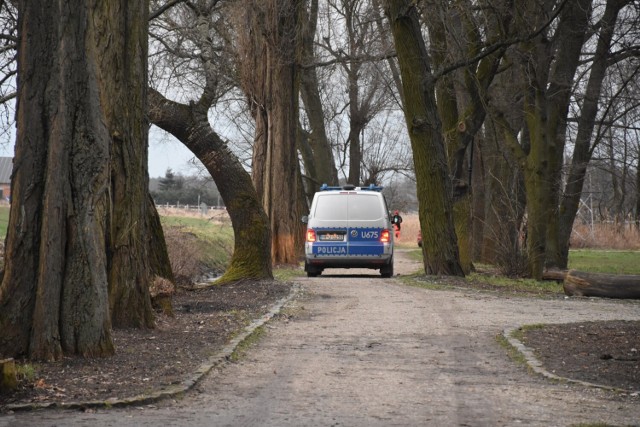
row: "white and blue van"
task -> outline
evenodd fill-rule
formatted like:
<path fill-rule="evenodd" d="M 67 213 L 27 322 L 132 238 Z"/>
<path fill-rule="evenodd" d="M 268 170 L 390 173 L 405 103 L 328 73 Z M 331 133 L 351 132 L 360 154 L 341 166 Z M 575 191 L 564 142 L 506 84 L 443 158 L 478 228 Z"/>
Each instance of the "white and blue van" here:
<path fill-rule="evenodd" d="M 358 187 L 351 185 L 340 187 L 330 187 L 325 184 L 314 196 L 309 215 L 302 219 L 307 225 L 305 248 L 305 270 L 309 277 L 319 276 L 325 268 L 362 268 L 379 269 L 382 277 L 391 277 L 393 273 L 393 234 L 388 209 L 380 186 Z"/>

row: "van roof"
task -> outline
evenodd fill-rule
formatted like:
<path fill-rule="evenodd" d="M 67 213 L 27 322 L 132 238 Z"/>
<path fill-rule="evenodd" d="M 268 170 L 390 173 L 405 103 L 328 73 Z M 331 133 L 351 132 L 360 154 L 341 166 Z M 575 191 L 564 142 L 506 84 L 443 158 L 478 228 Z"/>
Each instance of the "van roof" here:
<path fill-rule="evenodd" d="M 381 192 L 384 187 L 371 184 L 367 187 L 357 187 L 353 185 L 335 186 L 329 186 L 326 184 L 322 184 L 319 191 L 374 191 Z"/>

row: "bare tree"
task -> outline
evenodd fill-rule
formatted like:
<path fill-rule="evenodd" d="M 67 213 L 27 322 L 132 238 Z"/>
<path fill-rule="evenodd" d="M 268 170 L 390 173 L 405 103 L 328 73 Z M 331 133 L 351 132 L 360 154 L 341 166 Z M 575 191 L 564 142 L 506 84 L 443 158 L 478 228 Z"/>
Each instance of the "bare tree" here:
<path fill-rule="evenodd" d="M 551 264 L 566 268 L 568 263 L 569 241 L 581 198 L 587 167 L 600 137 L 593 135 L 596 124 L 599 107 L 601 103 L 602 87 L 610 67 L 630 57 L 637 56 L 637 40 L 633 35 L 625 36 L 625 32 L 637 27 L 638 16 L 630 2 L 625 0 L 608 0 L 597 26 L 599 30 L 596 34 L 595 51 L 589 61 L 590 68 L 583 99 L 580 105 L 579 117 L 571 163 L 560 203 L 557 235 L 551 237 L 556 239 L 555 246 L 558 250 L 551 254 Z M 622 73 L 620 87 L 610 99 L 625 98 L 627 96 L 618 96 L 626 93 L 629 86 L 638 79 L 639 66 L 632 64 Z M 617 30 L 620 34 L 616 36 L 617 23 L 621 12 L 627 6 L 632 6 L 627 9 L 627 21 Z M 610 52 L 615 37 L 619 40 L 620 52 Z M 611 102 L 608 102 L 609 107 L 604 107 L 604 116 L 611 119 L 611 115 L 606 113 L 610 110 Z M 627 114 L 638 106 L 628 106 L 622 110 Z"/>
<path fill-rule="evenodd" d="M 340 71 L 329 75 L 330 82 L 341 81 L 339 88 L 346 96 L 343 102 L 341 94 L 336 97 L 334 109 L 336 113 L 336 128 L 342 129 L 343 116 L 340 112 L 344 110 L 347 114 L 347 129 L 343 138 L 342 154 L 343 163 L 348 163 L 347 182 L 357 185 L 362 182 L 363 159 L 362 155 L 363 145 L 362 135 L 371 120 L 389 106 L 392 100 L 392 88 L 385 79 L 386 69 L 382 70 L 378 65 L 388 59 L 388 52 L 385 52 L 382 42 L 384 34 L 378 33 L 382 27 L 378 26 L 379 12 L 369 0 L 329 0 L 327 4 L 322 35 L 318 41 L 320 55 L 332 58 L 328 63 L 337 65 Z"/>
<path fill-rule="evenodd" d="M 302 59 L 300 92 L 310 129 L 309 133 L 302 129 L 302 131 L 306 137 L 300 138 L 301 152 L 307 179 L 311 180 L 310 189 L 316 190 L 324 183 L 331 185 L 338 185 L 338 177 L 330 142 L 327 136 L 320 88 L 315 65 L 314 43 L 318 21 L 318 0 L 311 0 L 309 11 L 303 10 L 305 16 L 302 37 Z"/>
<path fill-rule="evenodd" d="M 229 11 L 224 2 L 216 0 L 205 0 L 195 3 L 179 4 L 157 16 L 152 22 L 151 31 L 154 42 L 154 73 L 156 86 L 166 86 L 165 93 L 174 93 L 177 86 L 183 88 L 182 96 L 184 102 L 173 101 L 155 89 L 150 90 L 149 114 L 152 123 L 172 134 L 189 148 L 203 164 L 216 183 L 231 219 L 235 238 L 234 251 L 228 267 L 218 283 L 234 281 L 244 278 L 272 278 L 271 255 L 271 238 L 269 223 L 249 175 L 223 138 L 215 132 L 209 121 L 209 113 L 221 100 L 224 96 L 233 91 L 237 82 L 233 78 L 233 57 L 230 42 L 229 20 L 225 18 Z"/>
<path fill-rule="evenodd" d="M 387 0 L 386 9 L 394 38 L 401 72 L 405 105 L 405 116 L 413 151 L 419 203 L 419 212 L 423 241 L 424 266 L 426 274 L 464 275 L 459 259 L 456 236 L 453 221 L 452 195 L 441 122 L 438 115 L 435 97 L 435 81 L 431 69 L 430 59 L 421 32 L 417 9 L 411 0 Z"/>

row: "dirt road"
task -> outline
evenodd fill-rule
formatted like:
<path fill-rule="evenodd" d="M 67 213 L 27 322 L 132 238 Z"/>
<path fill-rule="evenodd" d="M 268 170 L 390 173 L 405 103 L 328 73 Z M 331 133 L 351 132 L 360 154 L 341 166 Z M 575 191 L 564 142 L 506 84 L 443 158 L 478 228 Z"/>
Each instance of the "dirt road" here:
<path fill-rule="evenodd" d="M 485 293 L 457 291 L 434 291 L 408 287 L 395 280 L 385 280 L 376 275 L 335 276 L 328 270 L 320 278 L 300 279 L 301 295 L 285 310 L 288 315 L 267 325 L 265 334 L 238 363 L 229 363 L 207 377 L 195 390 L 180 400 L 137 408 L 102 410 L 95 412 L 50 411 L 0 416 L 0 426 L 255 426 L 515 426 L 566 426 L 579 423 L 605 422 L 611 425 L 638 425 L 640 421 L 640 398 L 571 384 L 555 383 L 527 371 L 526 367 L 513 361 L 495 338 L 507 327 L 525 324 L 574 322 L 587 320 L 640 319 L 640 304 L 635 302 L 577 299 L 544 300 L 524 298 L 504 298 Z M 398 253 L 395 270 L 402 274 L 415 267 Z"/>

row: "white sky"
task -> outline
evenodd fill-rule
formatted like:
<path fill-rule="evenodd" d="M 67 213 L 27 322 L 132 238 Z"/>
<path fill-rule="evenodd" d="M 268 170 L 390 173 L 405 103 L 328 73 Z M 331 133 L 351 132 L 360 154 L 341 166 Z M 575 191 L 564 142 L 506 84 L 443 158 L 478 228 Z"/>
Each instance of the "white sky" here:
<path fill-rule="evenodd" d="M 181 143 L 173 137 L 159 130 L 153 126 L 150 130 L 149 141 L 149 174 L 150 178 L 164 177 L 167 169 L 171 168 L 174 173 L 180 173 L 184 175 L 189 175 L 193 169 L 193 165 L 189 163 L 195 156 Z M 12 135 L 9 142 L 3 137 L 0 143 L 0 157 L 14 157 L 14 150 L 15 136 Z"/>
<path fill-rule="evenodd" d="M 173 137 L 153 126 L 152 125 L 149 135 L 149 162 L 148 166 L 150 178 L 164 177 L 168 168 L 171 168 L 174 173 L 180 173 L 184 175 L 189 175 L 193 166 L 188 162 L 196 156 L 189 150 L 183 144 Z"/>

